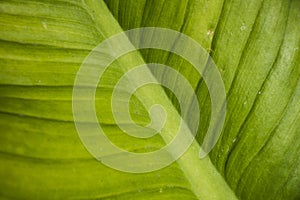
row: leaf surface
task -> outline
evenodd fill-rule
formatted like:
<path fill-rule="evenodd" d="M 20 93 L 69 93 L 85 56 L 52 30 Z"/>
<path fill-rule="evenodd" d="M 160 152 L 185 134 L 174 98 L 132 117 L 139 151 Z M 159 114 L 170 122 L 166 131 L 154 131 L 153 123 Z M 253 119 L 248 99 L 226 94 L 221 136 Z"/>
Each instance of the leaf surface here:
<path fill-rule="evenodd" d="M 197 41 L 209 51 L 220 71 L 226 88 L 227 96 L 227 117 L 221 137 L 210 155 L 211 160 L 230 186 L 241 199 L 299 199 L 299 123 L 299 81 L 300 73 L 299 46 L 300 28 L 299 1 L 294 0 L 288 1 L 241 1 L 237 0 L 219 1 L 200 1 L 196 0 L 184 1 L 147 1 L 143 3 L 129 0 L 125 1 L 105 0 L 109 8 L 124 29 L 129 29 L 142 26 L 157 26 L 174 29 L 183 32 Z M 201 107 L 201 116 L 197 138 L 201 145 L 210 121 L 211 104 L 207 88 L 201 77 L 197 77 L 189 64 L 177 56 L 167 53 L 158 52 L 154 50 L 142 52 L 146 62 L 159 62 L 171 66 L 188 78 L 198 95 L 199 103 Z M 153 10 L 157 10 L 158 15 L 148 15 Z M 176 101 L 171 93 L 169 95 L 176 107 Z M 132 13 L 138 13 L 138 17 Z"/>
<path fill-rule="evenodd" d="M 31 199 L 62 199 L 66 198 L 85 199 L 210 199 L 236 198 L 208 158 L 202 160 L 198 160 L 199 144 L 195 142 L 185 155 L 176 162 L 168 167 L 155 172 L 140 174 L 133 174 L 116 171 L 102 164 L 90 155 L 81 142 L 77 134 L 73 120 L 72 109 L 72 91 L 76 74 L 84 59 L 100 42 L 122 30 L 102 1 L 9 1 L 0 2 L 1 18 L 1 67 L 0 88 L 1 92 L 0 123 L 1 130 L 0 163 L 1 190 L 0 194 L 3 198 L 16 199 L 20 198 Z M 180 117 L 160 86 L 156 86 L 140 91 L 136 95 L 146 100 L 146 104 L 156 100 L 166 105 L 168 110 L 173 114 L 166 131 L 150 139 L 140 140 L 128 136 L 121 131 L 114 122 L 110 106 L 110 98 L 114 84 L 128 68 L 128 64 L 135 65 L 144 63 L 142 57 L 136 51 L 126 56 L 123 63 L 113 63 L 101 81 L 97 90 L 96 101 L 98 120 L 110 139 L 121 148 L 134 152 L 146 152 L 156 150 L 165 145 L 164 138 L 173 132 Z M 131 104 L 135 105 L 132 117 L 138 124 L 146 124 L 150 121 L 148 114 L 138 98 L 133 97 Z M 152 76 L 150 71 L 142 76 Z"/>

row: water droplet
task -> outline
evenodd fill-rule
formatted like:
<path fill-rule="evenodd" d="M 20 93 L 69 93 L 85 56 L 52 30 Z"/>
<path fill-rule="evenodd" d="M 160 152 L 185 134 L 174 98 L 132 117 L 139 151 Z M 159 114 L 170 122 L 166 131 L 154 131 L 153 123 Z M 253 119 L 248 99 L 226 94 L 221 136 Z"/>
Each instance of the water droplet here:
<path fill-rule="evenodd" d="M 236 142 L 236 138 L 234 138 L 232 142 L 235 143 Z"/>
<path fill-rule="evenodd" d="M 213 37 L 212 36 L 214 35 L 214 31 L 212 30 L 208 30 L 207 32 L 207 36 Z"/>
<path fill-rule="evenodd" d="M 163 191 L 163 189 L 161 187 L 159 191 L 161 194 Z"/>
<path fill-rule="evenodd" d="M 244 22 L 240 28 L 241 31 L 243 31 L 247 29 L 246 24 L 245 26 Z"/>
<path fill-rule="evenodd" d="M 247 101 L 246 101 L 242 104 L 246 105 L 247 103 Z"/>
<path fill-rule="evenodd" d="M 258 91 L 259 96 L 261 93 L 261 91 Z"/>

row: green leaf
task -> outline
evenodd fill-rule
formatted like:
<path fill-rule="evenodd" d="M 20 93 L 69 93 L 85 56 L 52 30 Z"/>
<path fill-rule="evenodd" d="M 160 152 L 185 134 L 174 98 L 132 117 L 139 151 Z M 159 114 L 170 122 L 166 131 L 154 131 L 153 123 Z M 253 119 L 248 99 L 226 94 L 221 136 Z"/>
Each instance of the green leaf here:
<path fill-rule="evenodd" d="M 72 108 L 72 91 L 76 74 L 83 60 L 98 43 L 122 30 L 109 12 L 104 3 L 100 1 L 1 1 L 1 80 L 1 115 L 0 119 L 1 133 L 1 163 L 0 167 L 1 187 L 1 197 L 6 198 L 45 199 L 75 198 L 80 199 L 174 199 L 212 199 L 235 198 L 232 192 L 208 159 L 198 160 L 199 146 L 195 141 L 185 155 L 176 162 L 168 167 L 155 172 L 140 174 L 133 174 L 117 171 L 102 164 L 91 156 L 84 147 L 79 138 L 73 121 Z M 98 120 L 110 139 L 117 145 L 124 149 L 135 152 L 153 151 L 162 147 L 165 143 L 160 135 L 150 139 L 140 140 L 127 136 L 116 125 L 110 112 L 110 96 L 114 85 L 118 79 L 126 70 L 126 65 L 113 64 L 105 74 L 97 91 L 96 105 L 98 109 Z M 167 105 L 174 116 L 165 134 L 174 134 L 172 130 L 177 127 L 176 119 L 177 111 L 169 101 L 162 88 L 153 86 L 140 92 L 145 100 L 151 99 Z M 149 121 L 148 114 L 136 98 L 132 100 L 135 105 L 133 116 L 137 123 L 144 124 Z M 133 66 L 144 61 L 136 51 L 126 57 Z M 149 72 L 146 76 L 153 76 Z"/>
<path fill-rule="evenodd" d="M 299 159 L 300 147 L 300 100 L 300 57 L 298 49 L 300 44 L 300 2 L 296 0 L 283 1 L 275 0 L 262 1 L 220 0 L 205 1 L 195 0 L 139 0 L 107 0 L 105 5 L 104 1 L 93 0 L 1 0 L 0 5 L 0 104 L 0 197 L 4 199 L 64 199 L 68 198 L 85 199 L 236 199 L 235 195 L 241 199 L 299 199 L 300 177 Z M 151 49 L 132 52 L 109 67 L 98 86 L 96 94 L 96 106 L 98 120 L 110 140 L 119 147 L 137 153 L 154 151 L 164 146 L 168 137 L 173 136 L 180 120 L 178 103 L 176 97 L 168 91 L 159 86 L 150 86 L 138 91 L 131 100 L 131 116 L 137 124 L 146 125 L 150 119 L 146 108 L 155 102 L 163 104 L 172 117 L 168 122 L 167 128 L 154 137 L 147 139 L 133 138 L 123 133 L 117 126 L 111 113 L 111 96 L 114 86 L 122 75 L 133 66 L 151 62 L 166 64 L 177 70 L 188 79 L 197 94 L 201 111 L 201 116 L 197 139 L 182 157 L 168 167 L 151 173 L 133 174 L 117 171 L 102 164 L 90 155 L 81 142 L 74 124 L 72 109 L 72 91 L 77 71 L 88 54 L 102 41 L 117 33 L 133 28 L 151 26 L 170 28 L 185 33 L 197 41 L 209 52 L 219 68 L 224 81 L 227 94 L 227 116 L 221 137 L 208 158 L 199 159 L 199 151 L 209 125 L 211 104 L 207 86 L 189 63 L 176 55 L 167 52 Z M 170 83 L 183 92 L 185 91 L 173 78 Z M 153 77 L 150 71 L 143 73 L 140 77 Z M 180 115 L 190 115 L 188 111 Z M 135 82 L 138 78 L 129 81 Z"/>
<path fill-rule="evenodd" d="M 300 62 L 299 58 L 300 32 L 300 4 L 298 0 L 284 1 L 243 1 L 237 0 L 215 1 L 148 1 L 144 4 L 133 1 L 107 1 L 108 6 L 123 28 L 128 29 L 141 26 L 159 26 L 178 30 L 192 37 L 209 50 L 223 77 L 227 93 L 227 116 L 224 129 L 220 139 L 210 155 L 212 161 L 231 187 L 241 199 L 299 199 L 300 178 L 299 163 L 300 142 L 299 131 L 299 90 Z M 201 119 L 197 138 L 201 145 L 206 132 L 210 117 L 210 101 L 208 91 L 201 77 L 195 77 L 190 65 L 174 55 L 167 55 L 163 57 L 160 52 L 151 51 L 142 54 L 147 62 L 160 62 L 171 66 L 187 77 L 195 87 L 201 107 Z M 158 15 L 147 15 L 153 10 L 157 10 Z M 134 20 L 142 17 L 141 21 Z M 139 17 L 132 14 L 139 13 Z M 175 104 L 174 98 L 169 94 Z"/>

